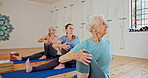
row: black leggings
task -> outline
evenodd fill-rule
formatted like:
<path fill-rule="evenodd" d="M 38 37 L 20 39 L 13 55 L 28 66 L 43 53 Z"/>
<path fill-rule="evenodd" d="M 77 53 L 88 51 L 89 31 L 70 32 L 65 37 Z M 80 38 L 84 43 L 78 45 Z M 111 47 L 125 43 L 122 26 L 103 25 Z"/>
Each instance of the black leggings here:
<path fill-rule="evenodd" d="M 30 60 L 35 59 L 37 59 L 43 56 L 44 55 L 48 58 L 53 58 L 57 56 L 57 50 L 54 48 L 53 48 L 51 44 L 49 45 L 45 45 L 44 43 L 44 51 L 42 52 L 37 53 L 30 56 L 24 57 L 22 57 L 22 60 L 27 60 L 29 57 Z"/>
<path fill-rule="evenodd" d="M 57 50 L 56 49 L 52 47 L 52 44 L 48 45 L 44 44 L 44 52 L 45 50 L 44 54 L 45 56 L 50 57 L 55 57 L 57 54 Z"/>
<path fill-rule="evenodd" d="M 59 65 L 60 63 L 58 60 L 60 59 L 58 58 L 55 59 L 47 63 L 34 67 L 33 68 L 32 72 L 44 70 L 52 69 Z M 65 67 L 68 68 L 75 67 L 76 61 L 74 60 L 70 61 L 65 63 Z"/>
<path fill-rule="evenodd" d="M 33 68 L 32 72 L 39 71 L 43 70 L 52 69 L 60 64 L 59 60 L 58 62 L 59 58 L 57 58 L 47 63 L 34 67 Z M 70 61 L 62 64 L 65 64 L 66 69 L 68 67 L 75 67 L 76 66 L 76 62 L 77 61 L 74 60 Z M 62 55 L 68 52 L 70 50 L 67 51 L 63 49 L 62 50 Z"/>

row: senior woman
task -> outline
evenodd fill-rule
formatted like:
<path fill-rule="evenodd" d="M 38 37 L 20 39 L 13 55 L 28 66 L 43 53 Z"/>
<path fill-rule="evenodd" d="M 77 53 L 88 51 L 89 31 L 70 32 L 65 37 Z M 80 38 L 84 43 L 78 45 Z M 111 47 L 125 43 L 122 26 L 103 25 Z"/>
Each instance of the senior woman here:
<path fill-rule="evenodd" d="M 110 78 L 110 62 L 112 58 L 110 46 L 110 41 L 102 37 L 106 34 L 107 34 L 107 30 L 108 26 L 104 20 L 104 17 L 101 15 L 95 15 L 91 17 L 88 22 L 89 28 L 92 35 L 90 38 L 85 40 L 77 45 L 66 54 L 62 56 L 59 58 L 59 62 L 63 63 L 72 60 L 76 60 L 78 61 L 76 66 L 78 72 L 77 75 L 78 78 Z M 101 73 L 100 77 L 96 76 L 90 76 L 92 71 L 95 71 L 93 75 L 97 75 Z M 86 52 L 92 55 L 92 59 L 90 55 L 86 54 L 85 50 Z M 95 63 L 96 63 L 96 65 L 92 64 Z M 92 60 L 89 60 L 90 59 Z"/>
<path fill-rule="evenodd" d="M 30 60 L 37 59 L 41 60 L 42 59 L 52 58 L 57 56 L 58 48 L 56 48 L 52 47 L 53 43 L 54 43 L 58 40 L 58 36 L 56 34 L 56 28 L 55 27 L 51 27 L 48 29 L 49 33 L 38 40 L 39 43 L 42 43 L 43 41 L 44 45 L 44 51 L 37 53 L 35 53 L 35 54 L 24 57 L 18 56 L 13 55 L 14 58 L 19 61 L 26 60 L 29 58 Z"/>

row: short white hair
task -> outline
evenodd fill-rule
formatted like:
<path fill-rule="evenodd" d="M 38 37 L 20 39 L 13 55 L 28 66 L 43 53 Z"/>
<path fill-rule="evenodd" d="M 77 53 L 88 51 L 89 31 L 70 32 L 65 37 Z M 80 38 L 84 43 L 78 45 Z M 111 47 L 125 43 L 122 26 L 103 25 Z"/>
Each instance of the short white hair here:
<path fill-rule="evenodd" d="M 98 14 L 91 16 L 88 20 L 88 28 L 91 33 L 93 31 L 89 28 L 92 26 L 98 26 L 100 22 L 99 20 L 100 16 L 102 18 L 104 18 L 104 15 L 102 14 Z"/>

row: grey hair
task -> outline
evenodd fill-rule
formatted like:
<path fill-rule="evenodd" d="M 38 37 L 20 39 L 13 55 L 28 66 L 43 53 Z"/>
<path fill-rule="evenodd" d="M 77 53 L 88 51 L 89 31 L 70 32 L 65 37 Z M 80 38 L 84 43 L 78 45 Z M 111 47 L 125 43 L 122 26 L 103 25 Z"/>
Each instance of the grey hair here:
<path fill-rule="evenodd" d="M 55 29 L 57 28 L 53 26 L 52 26 L 48 28 L 50 29 L 48 30 Z"/>
<path fill-rule="evenodd" d="M 91 33 L 92 31 L 90 27 L 93 26 L 98 26 L 100 22 L 99 21 L 100 16 L 102 18 L 104 18 L 104 15 L 102 14 L 98 14 L 91 16 L 88 20 L 88 25 L 87 30 L 88 28 Z"/>

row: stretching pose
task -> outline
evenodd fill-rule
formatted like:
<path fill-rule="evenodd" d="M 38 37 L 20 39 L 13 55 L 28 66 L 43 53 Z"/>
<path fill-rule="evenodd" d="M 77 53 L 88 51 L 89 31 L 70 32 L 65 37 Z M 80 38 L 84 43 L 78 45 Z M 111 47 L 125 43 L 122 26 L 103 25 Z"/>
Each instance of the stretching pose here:
<path fill-rule="evenodd" d="M 72 24 L 68 24 L 65 26 L 66 34 L 66 35 L 59 38 L 56 42 L 56 44 L 55 42 L 52 46 L 55 48 L 60 48 L 58 47 L 62 48 L 61 54 L 63 54 L 61 55 L 65 54 L 70 51 L 70 49 L 74 48 L 74 46 L 76 46 L 79 42 L 79 37 L 74 35 L 73 36 L 74 26 Z M 50 69 L 61 69 L 67 67 L 71 67 L 75 66 L 76 61 L 74 60 L 64 63 L 62 63 L 58 62 L 58 60 L 59 58 L 55 59 L 54 60 L 50 62 L 39 66 L 33 67 L 32 66 L 29 61 L 29 58 L 26 62 L 26 72 L 31 72 L 43 70 Z"/>
<path fill-rule="evenodd" d="M 104 20 L 103 16 L 99 15 L 96 15 L 90 18 L 88 23 L 90 30 L 91 34 L 92 34 L 91 38 L 87 39 L 76 46 L 72 49 L 71 50 L 71 51 L 64 55 L 59 58 L 59 62 L 64 63 L 68 61 L 70 61 L 74 59 L 78 61 L 76 66 L 78 73 L 77 77 L 80 78 L 110 78 L 110 62 L 112 58 L 110 46 L 110 41 L 104 38 L 102 38 L 107 32 L 107 30 L 108 26 Z M 87 51 L 90 55 L 91 54 L 93 59 L 91 60 L 86 60 L 88 59 L 92 59 L 88 56 L 84 55 L 83 51 Z M 99 73 L 103 73 L 100 76 L 102 77 L 94 76 L 99 74 L 101 74 Z M 94 75 L 92 76 L 91 74 L 90 76 L 90 72 Z M 95 65 L 91 63 L 96 63 L 96 65 Z M 96 67 L 91 67 L 91 66 L 95 66 Z M 97 71 L 98 72 L 93 72 L 93 71 Z M 76 56 L 74 55 L 79 54 Z M 96 68 L 97 67 L 99 68 Z"/>
<path fill-rule="evenodd" d="M 15 59 L 19 61 L 25 60 L 29 59 L 28 58 L 32 60 L 33 59 L 43 59 L 55 57 L 57 54 L 57 49 L 53 48 L 52 45 L 52 44 L 56 42 L 58 38 L 59 37 L 55 35 L 56 31 L 56 28 L 52 27 L 49 28 L 49 33 L 45 36 L 38 40 L 39 43 L 44 42 L 44 51 L 34 54 L 29 56 L 23 57 L 13 55 L 14 58 L 15 56 Z"/>

